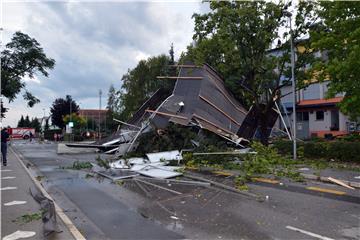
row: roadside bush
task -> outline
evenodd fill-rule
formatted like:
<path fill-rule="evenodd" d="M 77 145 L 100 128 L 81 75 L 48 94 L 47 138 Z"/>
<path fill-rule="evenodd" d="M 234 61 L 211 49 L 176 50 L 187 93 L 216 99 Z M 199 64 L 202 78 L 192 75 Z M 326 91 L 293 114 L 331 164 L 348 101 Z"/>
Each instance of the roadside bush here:
<path fill-rule="evenodd" d="M 330 142 L 326 154 L 327 152 L 327 157 L 343 161 L 352 162 L 359 162 L 360 164 L 360 142 Z"/>
<path fill-rule="evenodd" d="M 298 143 L 298 151 L 301 150 L 303 151 L 303 157 L 310 159 L 326 159 L 330 160 L 331 159 L 350 162 L 360 162 L 360 142 L 356 141 L 352 142 L 344 141 L 317 141 L 315 142 L 311 141 L 309 142 L 304 142 Z M 289 155 L 292 154 L 292 141 L 287 141 L 281 140 L 283 141 L 278 141 L 274 142 L 272 147 L 278 150 L 280 153 Z"/>
<path fill-rule="evenodd" d="M 304 157 L 315 158 L 322 158 L 327 155 L 328 143 L 326 142 L 308 142 L 304 144 Z"/>

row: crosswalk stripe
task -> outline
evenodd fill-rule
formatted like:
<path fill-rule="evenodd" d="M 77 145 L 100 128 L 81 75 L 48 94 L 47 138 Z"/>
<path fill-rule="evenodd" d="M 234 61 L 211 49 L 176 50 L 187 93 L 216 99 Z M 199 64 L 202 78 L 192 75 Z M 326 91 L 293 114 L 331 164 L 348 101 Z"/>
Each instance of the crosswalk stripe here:
<path fill-rule="evenodd" d="M 36 235 L 36 233 L 32 231 L 21 231 L 19 230 L 15 232 L 4 237 L 2 240 L 15 240 L 23 238 L 28 238 Z"/>
<path fill-rule="evenodd" d="M 13 176 L 7 176 L 9 177 L 4 177 L 0 178 L 3 180 L 10 179 L 15 179 L 17 177 Z"/>
<path fill-rule="evenodd" d="M 4 206 L 8 206 L 19 205 L 25 204 L 28 202 L 24 201 L 13 201 L 5 203 L 4 202 Z"/>
<path fill-rule="evenodd" d="M 14 190 L 18 188 L 16 187 L 3 187 L 5 188 L 0 188 L 1 191 L 6 190 Z"/>

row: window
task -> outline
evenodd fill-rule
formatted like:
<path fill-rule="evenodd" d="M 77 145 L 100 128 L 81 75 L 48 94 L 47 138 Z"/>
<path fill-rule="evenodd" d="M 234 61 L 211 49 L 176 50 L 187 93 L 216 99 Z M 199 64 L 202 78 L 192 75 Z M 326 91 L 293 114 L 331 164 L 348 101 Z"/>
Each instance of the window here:
<path fill-rule="evenodd" d="M 303 112 L 303 121 L 309 121 L 309 112 Z"/>
<path fill-rule="evenodd" d="M 316 111 L 316 120 L 320 121 L 324 120 L 324 111 Z"/>
<path fill-rule="evenodd" d="M 296 115 L 297 121 L 309 121 L 309 112 L 297 112 L 297 117 Z"/>

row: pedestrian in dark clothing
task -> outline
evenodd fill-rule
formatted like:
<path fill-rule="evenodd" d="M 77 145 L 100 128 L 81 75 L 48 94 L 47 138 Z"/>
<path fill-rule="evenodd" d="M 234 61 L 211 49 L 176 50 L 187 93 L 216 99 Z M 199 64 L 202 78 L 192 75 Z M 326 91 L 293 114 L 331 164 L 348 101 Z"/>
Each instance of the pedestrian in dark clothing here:
<path fill-rule="evenodd" d="M 2 158 L 3 166 L 6 166 L 7 164 L 7 142 L 9 139 L 9 133 L 7 132 L 7 128 L 5 128 L 1 130 L 1 148 Z"/>
<path fill-rule="evenodd" d="M 30 134 L 30 142 L 32 142 L 33 136 L 32 132 L 30 130 L 29 136 Z"/>

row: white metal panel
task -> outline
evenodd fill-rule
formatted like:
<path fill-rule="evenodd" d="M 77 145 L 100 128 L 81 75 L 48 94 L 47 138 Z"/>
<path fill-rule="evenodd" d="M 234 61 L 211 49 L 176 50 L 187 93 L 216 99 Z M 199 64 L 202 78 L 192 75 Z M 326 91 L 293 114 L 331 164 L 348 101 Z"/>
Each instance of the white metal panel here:
<path fill-rule="evenodd" d="M 157 168 L 145 168 L 145 169 L 138 171 L 136 171 L 142 175 L 155 178 L 159 178 L 163 179 L 175 177 L 180 176 L 183 174 L 179 172 L 170 171 Z"/>
<path fill-rule="evenodd" d="M 159 162 L 163 160 L 165 161 L 168 160 L 182 160 L 182 157 L 179 151 L 177 150 L 173 151 L 170 151 L 154 153 L 150 153 L 146 154 L 147 157 L 151 163 Z"/>

